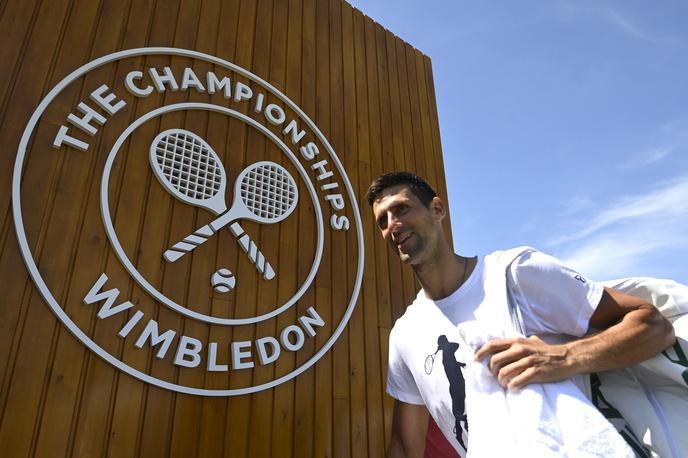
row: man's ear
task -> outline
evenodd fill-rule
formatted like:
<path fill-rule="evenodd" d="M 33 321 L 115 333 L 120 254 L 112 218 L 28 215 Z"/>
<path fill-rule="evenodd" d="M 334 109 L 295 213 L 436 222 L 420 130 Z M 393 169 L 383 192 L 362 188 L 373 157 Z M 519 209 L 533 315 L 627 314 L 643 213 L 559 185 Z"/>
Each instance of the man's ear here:
<path fill-rule="evenodd" d="M 444 203 L 440 198 L 435 196 L 430 203 L 430 208 L 436 221 L 442 221 L 446 215 L 446 207 Z"/>

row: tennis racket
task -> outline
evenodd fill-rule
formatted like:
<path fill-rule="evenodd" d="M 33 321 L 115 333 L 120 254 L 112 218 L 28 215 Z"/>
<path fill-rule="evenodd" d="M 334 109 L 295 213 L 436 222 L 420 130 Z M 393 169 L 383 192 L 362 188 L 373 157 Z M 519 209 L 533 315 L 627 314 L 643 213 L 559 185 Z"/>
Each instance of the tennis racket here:
<path fill-rule="evenodd" d="M 236 180 L 232 207 L 228 211 L 224 197 L 227 179 L 225 171 L 218 156 L 202 138 L 192 132 L 181 129 L 170 129 L 159 134 L 151 144 L 149 157 L 154 174 L 164 187 L 176 198 L 186 203 L 204 208 L 218 215 L 216 219 L 200 228 L 166 251 L 163 256 L 169 262 L 174 262 L 205 242 L 220 229 L 231 223 L 230 230 L 256 267 L 267 280 L 273 278 L 276 274 L 257 246 L 243 230 L 237 220 L 247 219 L 266 224 L 279 222 L 288 217 L 295 208 L 298 201 L 298 190 L 294 179 L 286 169 L 277 163 L 266 161 L 257 162 L 245 168 Z"/>
<path fill-rule="evenodd" d="M 425 372 L 426 374 L 430 375 L 433 369 L 434 365 L 434 361 L 436 357 L 436 355 L 439 350 L 439 347 L 438 349 L 434 354 L 430 354 L 426 357 L 424 366 Z"/>

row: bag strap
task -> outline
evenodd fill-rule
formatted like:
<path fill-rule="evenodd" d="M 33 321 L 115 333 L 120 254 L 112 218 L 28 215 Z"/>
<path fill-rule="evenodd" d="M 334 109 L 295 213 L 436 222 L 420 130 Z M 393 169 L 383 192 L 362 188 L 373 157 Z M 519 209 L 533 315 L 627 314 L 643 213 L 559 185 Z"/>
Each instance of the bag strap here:
<path fill-rule="evenodd" d="M 526 337 L 526 333 L 521 311 L 518 301 L 518 295 L 514 293 L 519 290 L 514 278 L 513 269 L 514 264 L 523 254 L 534 251 L 533 249 L 528 247 L 519 252 L 508 264 L 505 269 L 507 302 L 508 310 L 513 328 L 524 337 Z"/>

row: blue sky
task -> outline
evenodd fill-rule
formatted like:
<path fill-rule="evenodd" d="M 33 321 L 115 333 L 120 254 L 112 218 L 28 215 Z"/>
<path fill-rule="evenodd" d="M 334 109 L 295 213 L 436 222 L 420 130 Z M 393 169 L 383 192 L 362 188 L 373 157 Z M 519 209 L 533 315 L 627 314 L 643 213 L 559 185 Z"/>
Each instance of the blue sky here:
<path fill-rule="evenodd" d="M 688 233 L 688 3 L 676 0 L 657 2 L 629 1 L 468 1 L 352 0 L 351 4 L 432 58 L 454 240 L 457 251 L 466 256 L 526 244 L 559 257 L 589 277 L 599 280 L 637 275 L 668 277 L 687 283 Z"/>

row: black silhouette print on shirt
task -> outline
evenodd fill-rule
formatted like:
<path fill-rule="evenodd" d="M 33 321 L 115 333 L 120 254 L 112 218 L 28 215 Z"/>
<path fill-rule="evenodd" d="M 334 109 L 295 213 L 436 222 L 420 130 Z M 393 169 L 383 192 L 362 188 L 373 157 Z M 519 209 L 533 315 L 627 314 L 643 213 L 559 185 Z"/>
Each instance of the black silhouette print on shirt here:
<path fill-rule="evenodd" d="M 454 432 L 458 441 L 464 449 L 468 450 L 463 441 L 462 434 L 464 430 L 468 433 L 468 426 L 467 415 L 465 411 L 465 382 L 461 368 L 465 367 L 465 364 L 458 361 L 455 356 L 455 352 L 460 347 L 458 343 L 448 341 L 446 335 L 440 335 L 437 340 L 438 346 L 437 352 L 442 351 L 442 361 L 446 376 L 449 382 L 449 391 L 452 402 L 452 411 L 455 418 L 455 423 Z"/>

